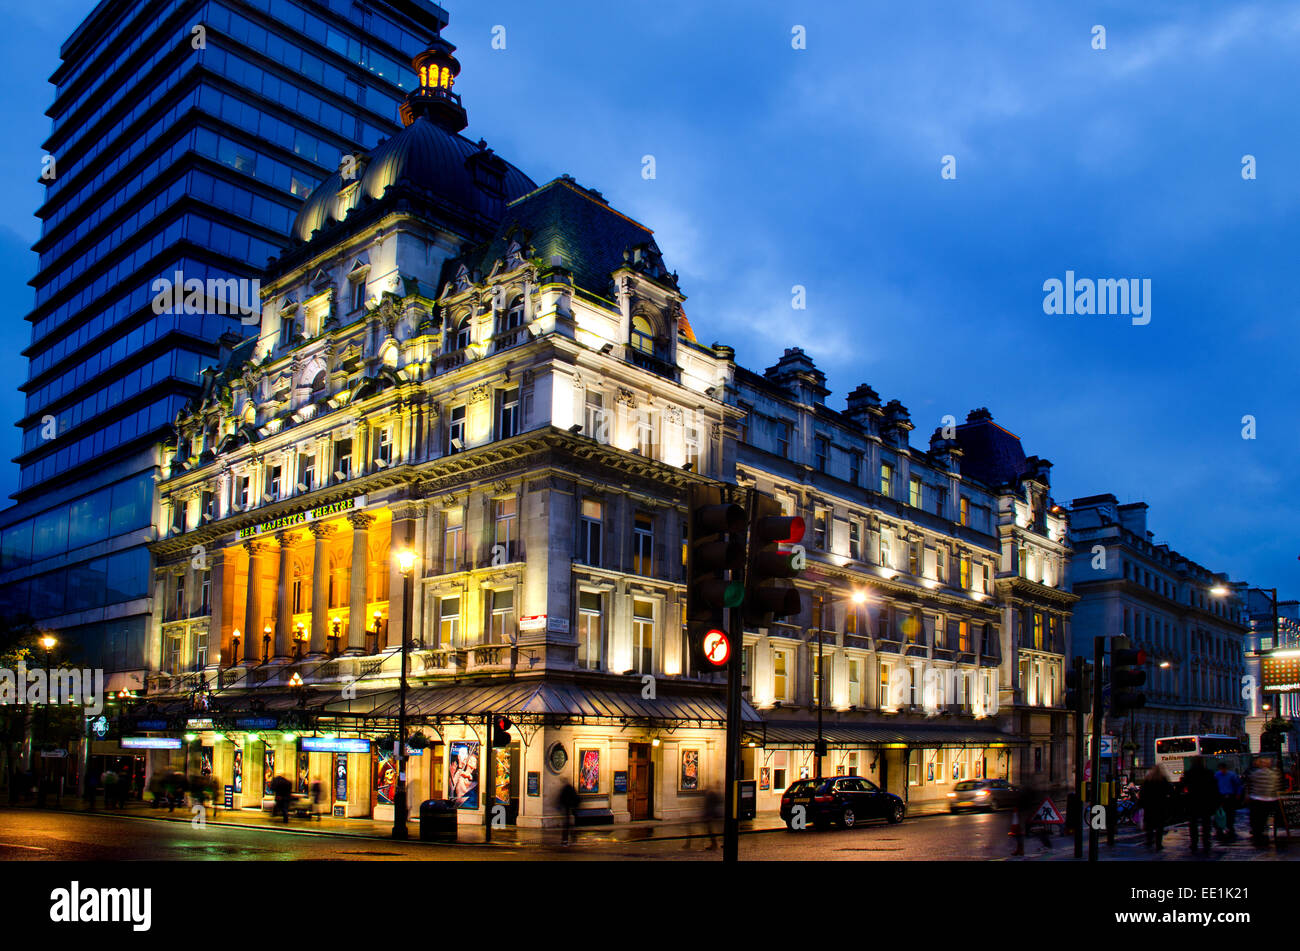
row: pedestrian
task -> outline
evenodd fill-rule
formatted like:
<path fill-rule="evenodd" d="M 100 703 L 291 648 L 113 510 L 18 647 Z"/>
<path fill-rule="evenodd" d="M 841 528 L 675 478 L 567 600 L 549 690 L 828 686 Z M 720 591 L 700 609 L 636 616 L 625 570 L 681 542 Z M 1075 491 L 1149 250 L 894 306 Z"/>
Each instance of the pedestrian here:
<path fill-rule="evenodd" d="M 278 775 L 272 779 L 271 788 L 275 803 L 273 815 L 283 815 L 283 821 L 287 824 L 289 820 L 289 814 L 292 795 L 292 784 L 286 777 Z"/>
<path fill-rule="evenodd" d="M 1191 847 L 1194 853 L 1198 848 L 1198 833 L 1208 851 L 1211 847 L 1211 829 L 1214 811 L 1218 808 L 1220 800 L 1217 782 L 1214 776 L 1206 766 L 1203 757 L 1192 758 L 1181 784 L 1184 805 L 1188 819 Z"/>
<path fill-rule="evenodd" d="M 320 821 L 322 809 L 321 807 L 323 798 L 323 785 L 318 779 L 312 783 L 310 788 L 311 802 L 311 816 Z"/>
<path fill-rule="evenodd" d="M 1140 787 L 1139 797 L 1143 810 L 1147 849 L 1163 850 L 1163 835 L 1172 793 L 1172 787 L 1161 765 L 1156 765 L 1147 774 Z"/>
<path fill-rule="evenodd" d="M 570 845 L 573 827 L 576 820 L 576 813 L 580 800 L 576 789 L 571 783 L 566 782 L 560 791 L 559 800 L 564 820 L 563 827 L 562 844 L 566 846 Z"/>
<path fill-rule="evenodd" d="M 110 767 L 103 772 L 101 778 L 104 788 L 105 809 L 114 809 L 117 805 L 118 786 L 119 778 L 116 772 Z"/>
<path fill-rule="evenodd" d="M 1261 756 L 1254 759 L 1254 767 L 1246 777 L 1246 781 L 1252 838 L 1256 845 L 1267 843 L 1267 820 L 1276 816 L 1279 801 L 1280 777 L 1270 757 Z"/>
<path fill-rule="evenodd" d="M 1224 815 L 1224 827 L 1220 834 L 1224 841 L 1230 841 L 1236 839 L 1235 826 L 1236 811 L 1240 807 L 1243 788 L 1241 779 L 1226 760 L 1221 760 L 1216 776 L 1220 802 Z"/>
<path fill-rule="evenodd" d="M 722 798 L 716 787 L 711 786 L 706 789 L 702 805 L 705 828 L 710 838 L 709 851 L 718 849 L 717 832 L 715 822 L 722 814 Z M 690 850 L 690 829 L 688 828 L 683 848 L 685 850 Z"/>

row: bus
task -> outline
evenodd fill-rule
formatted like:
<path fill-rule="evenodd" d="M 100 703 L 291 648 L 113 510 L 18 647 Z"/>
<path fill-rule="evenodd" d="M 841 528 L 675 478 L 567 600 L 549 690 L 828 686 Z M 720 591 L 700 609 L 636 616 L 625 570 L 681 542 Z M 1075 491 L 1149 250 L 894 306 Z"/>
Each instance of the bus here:
<path fill-rule="evenodd" d="M 1206 757 L 1208 768 L 1215 769 L 1220 759 L 1227 759 L 1235 771 L 1242 768 L 1242 755 L 1248 752 L 1237 737 L 1225 735 L 1206 734 L 1196 735 L 1162 737 L 1155 740 L 1155 759 L 1173 783 L 1182 779 L 1187 759 L 1199 756 Z"/>

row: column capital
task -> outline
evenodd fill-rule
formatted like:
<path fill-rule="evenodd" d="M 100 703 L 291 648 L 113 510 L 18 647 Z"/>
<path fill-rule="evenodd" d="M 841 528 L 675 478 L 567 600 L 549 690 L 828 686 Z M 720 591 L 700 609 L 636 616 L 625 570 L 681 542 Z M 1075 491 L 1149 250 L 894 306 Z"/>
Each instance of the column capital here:
<path fill-rule="evenodd" d="M 375 516 L 371 514 L 363 512 L 357 512 L 347 516 L 348 520 L 352 525 L 355 530 L 366 530 L 375 520 Z"/>
<path fill-rule="evenodd" d="M 292 547 L 297 539 L 299 533 L 291 530 L 284 530 L 276 533 L 276 538 L 282 550 Z"/>
<path fill-rule="evenodd" d="M 250 539 L 242 543 L 250 557 L 260 555 L 266 553 L 270 548 L 269 543 L 264 539 Z"/>
<path fill-rule="evenodd" d="M 402 500 L 389 503 L 389 507 L 394 521 L 415 519 L 424 514 L 425 506 L 424 502 L 413 500 Z"/>
<path fill-rule="evenodd" d="M 311 522 L 308 529 L 314 537 L 318 539 L 326 538 L 334 532 L 334 527 L 328 523 L 323 521 Z"/>

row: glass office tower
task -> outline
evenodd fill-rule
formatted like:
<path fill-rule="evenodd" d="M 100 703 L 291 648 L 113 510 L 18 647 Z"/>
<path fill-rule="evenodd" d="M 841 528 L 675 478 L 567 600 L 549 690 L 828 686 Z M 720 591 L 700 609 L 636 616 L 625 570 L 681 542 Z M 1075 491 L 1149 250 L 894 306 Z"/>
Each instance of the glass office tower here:
<path fill-rule="evenodd" d="M 239 280 L 243 298 L 269 258 L 284 248 L 300 201 L 353 150 L 368 149 L 401 128 L 397 104 L 417 82 L 409 62 L 448 21 L 443 8 L 421 0 L 102 0 L 65 43 L 51 82 L 56 86 L 46 158 L 34 306 L 30 313 L 29 367 L 15 505 L 0 513 L 0 614 L 31 617 L 79 650 L 79 662 L 113 671 L 109 689 L 138 687 L 134 673 L 142 669 L 151 602 L 148 542 L 154 538 L 156 449 L 178 411 L 196 392 L 202 368 L 216 361 L 223 335 L 255 333 L 256 325 L 207 301 L 201 314 L 157 306 L 159 279 Z"/>

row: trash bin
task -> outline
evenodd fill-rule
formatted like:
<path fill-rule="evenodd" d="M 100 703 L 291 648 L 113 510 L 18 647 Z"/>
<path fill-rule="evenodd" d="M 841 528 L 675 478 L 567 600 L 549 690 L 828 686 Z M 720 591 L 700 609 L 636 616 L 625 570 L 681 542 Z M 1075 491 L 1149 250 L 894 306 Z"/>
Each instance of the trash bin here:
<path fill-rule="evenodd" d="M 426 800 L 421 804 L 419 812 L 420 828 L 419 835 L 421 841 L 432 841 L 453 842 L 457 841 L 457 806 L 454 800 Z"/>

